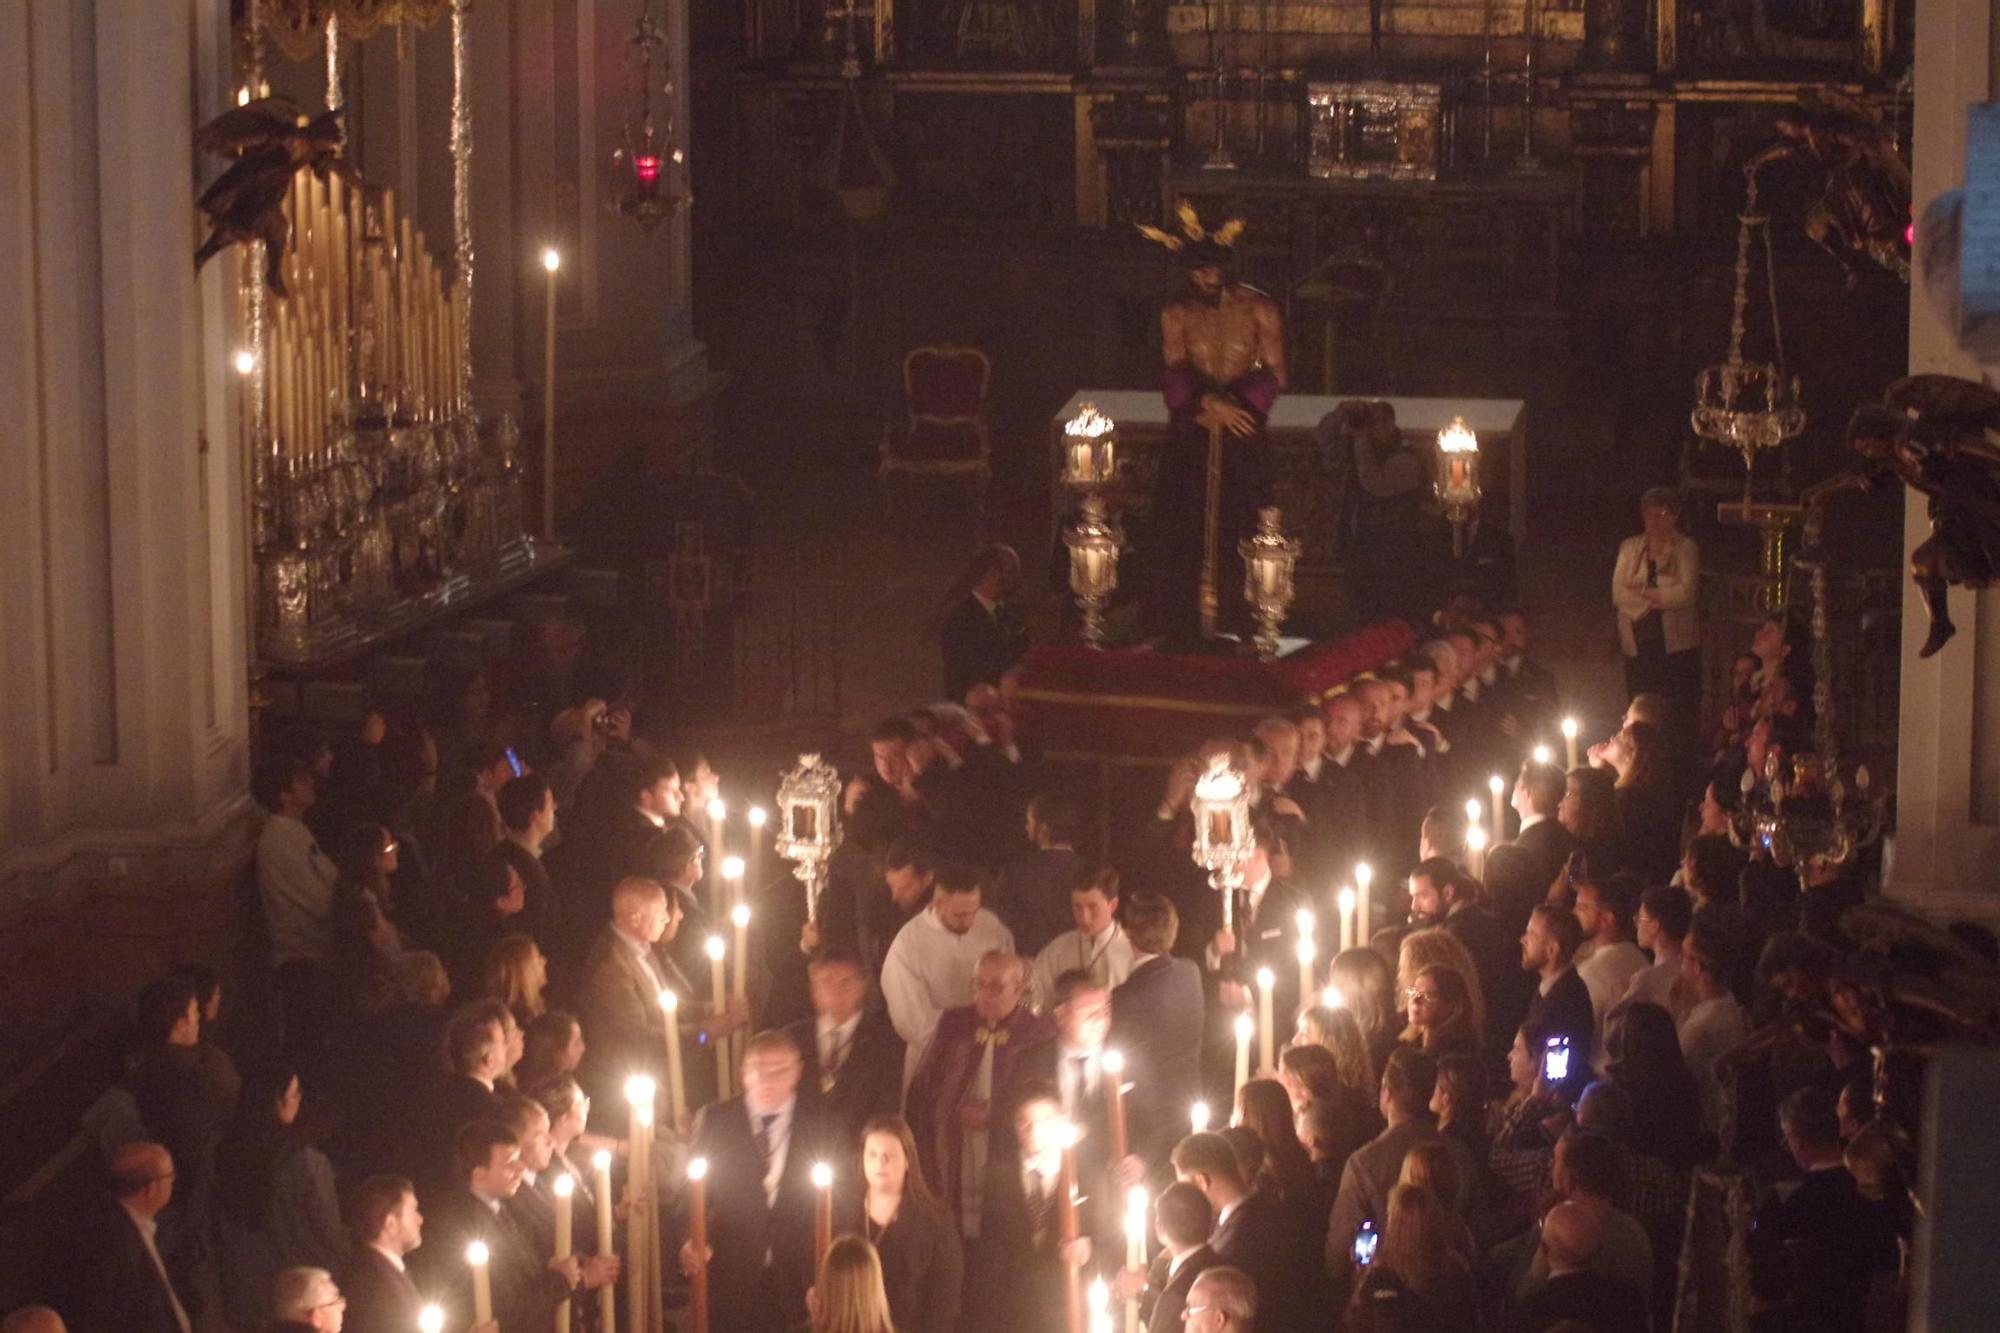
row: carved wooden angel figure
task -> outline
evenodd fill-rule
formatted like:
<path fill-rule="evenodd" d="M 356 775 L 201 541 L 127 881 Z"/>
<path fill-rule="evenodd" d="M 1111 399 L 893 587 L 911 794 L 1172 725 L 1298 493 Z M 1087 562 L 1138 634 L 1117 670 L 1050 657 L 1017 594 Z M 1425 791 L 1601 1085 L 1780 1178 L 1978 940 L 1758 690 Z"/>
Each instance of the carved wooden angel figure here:
<path fill-rule="evenodd" d="M 1848 430 L 1848 443 L 1864 461 L 1861 466 L 1812 486 L 1801 499 L 1808 509 L 1841 492 L 1873 489 L 1898 479 L 1928 497 L 1932 535 L 1910 552 L 1911 571 L 1932 619 L 1920 657 L 1929 658 L 1956 633 L 1948 613 L 1947 590 L 1951 584 L 1980 590 L 2000 581 L 2000 451 L 1993 432 L 2000 427 L 2000 392 L 1959 377 L 1924 373 L 1891 384 L 1881 404 L 1858 408 Z"/>
<path fill-rule="evenodd" d="M 276 96 L 257 99 L 223 112 L 196 132 L 195 147 L 236 159 L 233 165 L 202 194 L 198 205 L 211 224 L 211 233 L 195 254 L 196 269 L 229 245 L 264 240 L 266 247 L 266 281 L 272 292 L 287 295 L 280 267 L 292 232 L 283 207 L 293 176 L 303 166 L 323 180 L 333 172 L 359 187 L 359 178 L 339 154 L 344 141 L 340 108 L 309 118 L 292 100 Z"/>
<path fill-rule="evenodd" d="M 1749 158 L 1743 170 L 1752 179 L 1767 164 L 1782 159 L 1800 163 L 1813 178 L 1813 195 L 1803 223 L 1808 236 L 1835 257 L 1847 272 L 1849 287 L 1854 286 L 1864 260 L 1910 280 L 1911 174 L 1892 133 L 1868 107 L 1834 90 L 1820 89 L 1807 92 L 1800 103 L 1782 108 L 1775 118 L 1779 139 Z"/>

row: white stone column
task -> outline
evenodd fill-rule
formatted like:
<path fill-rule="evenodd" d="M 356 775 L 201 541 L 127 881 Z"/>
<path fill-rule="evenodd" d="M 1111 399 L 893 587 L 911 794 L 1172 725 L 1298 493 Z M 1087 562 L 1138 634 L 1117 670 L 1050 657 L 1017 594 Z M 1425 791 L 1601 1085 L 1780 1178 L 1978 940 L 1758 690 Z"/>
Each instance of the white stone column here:
<path fill-rule="evenodd" d="M 221 873 L 240 850 L 246 774 L 243 505 L 232 349 L 234 252 L 195 275 L 194 182 L 215 170 L 192 160 L 190 110 L 203 119 L 227 103 L 226 1 L 99 0 L 95 7 L 0 1 L 0 387 L 9 418 L 0 435 L 0 907 L 81 881 L 159 881 Z"/>
<path fill-rule="evenodd" d="M 2000 862 L 2000 595 L 1953 590 L 1949 597 L 1958 635 L 1928 662 L 1916 657 L 1927 633 L 1927 613 L 1913 585 L 1904 584 L 1896 833 L 1887 888 L 1892 897 L 1937 919 L 1968 917 L 2000 922 L 2000 887 L 1993 870 Z M 1913 201 L 1919 218 L 1938 195 L 1964 184 L 1966 109 L 1992 99 L 1997 69 L 1995 0 L 1917 0 Z M 1917 280 L 1911 286 L 1910 370 L 1981 378 L 1984 367 L 1962 350 Z M 1911 492 L 1905 506 L 1905 551 L 1930 535 L 1925 499 Z"/>

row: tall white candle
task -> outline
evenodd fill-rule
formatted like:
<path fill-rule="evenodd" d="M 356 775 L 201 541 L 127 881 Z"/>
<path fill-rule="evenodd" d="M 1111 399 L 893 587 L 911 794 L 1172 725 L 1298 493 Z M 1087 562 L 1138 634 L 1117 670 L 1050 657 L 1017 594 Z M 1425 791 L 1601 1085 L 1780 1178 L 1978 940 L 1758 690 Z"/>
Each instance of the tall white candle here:
<path fill-rule="evenodd" d="M 545 333 L 543 399 L 544 430 L 542 445 L 543 461 L 542 530 L 544 538 L 552 542 L 555 537 L 555 404 L 556 322 L 558 275 L 561 265 L 561 254 L 551 246 L 542 251 L 542 263 L 547 275 L 545 303 Z"/>
<path fill-rule="evenodd" d="M 1350 886 L 1343 886 L 1338 892 L 1336 897 L 1340 918 L 1340 944 L 1342 952 L 1355 947 L 1355 915 L 1357 904 L 1355 890 Z"/>
<path fill-rule="evenodd" d="M 1234 1094 L 1239 1097 L 1242 1087 L 1249 1081 L 1251 1040 L 1256 1026 L 1253 1016 L 1246 1010 L 1237 1015 L 1234 1026 L 1236 1049 L 1234 1076 Z"/>
<path fill-rule="evenodd" d="M 1578 749 L 1577 744 L 1580 727 L 1575 717 L 1564 717 L 1561 723 L 1561 730 L 1565 740 L 1566 750 L 1566 767 L 1574 770 L 1578 765 Z"/>
<path fill-rule="evenodd" d="M 1498 841 L 1504 839 L 1506 832 L 1504 795 L 1506 784 L 1503 777 L 1496 773 L 1489 777 L 1488 782 L 1491 798 L 1491 830 L 1493 841 Z"/>
<path fill-rule="evenodd" d="M 1316 941 L 1309 935 L 1301 935 L 1296 944 L 1297 959 L 1299 968 L 1300 996 L 1301 1005 L 1309 1004 L 1314 989 L 1313 985 L 1316 956 Z"/>
<path fill-rule="evenodd" d="M 476 1240 L 469 1244 L 465 1256 L 472 1270 L 474 1322 L 480 1324 L 491 1322 L 493 1318 L 492 1293 L 490 1271 L 490 1252 L 485 1242 Z"/>
<path fill-rule="evenodd" d="M 678 1133 L 684 1128 L 687 1106 L 678 1016 L 678 996 L 671 989 L 662 989 L 657 996 L 665 1017 L 665 1051 L 668 1089 L 668 1107 L 671 1129 Z"/>
<path fill-rule="evenodd" d="M 1259 996 L 1258 1028 L 1259 1032 L 1259 1075 L 1268 1074 L 1275 1068 L 1274 1015 L 1274 997 L 1275 975 L 1271 968 L 1265 967 L 1258 970 L 1256 980 Z"/>
<path fill-rule="evenodd" d="M 599 1253 L 610 1254 L 614 1250 L 612 1180 L 612 1154 L 602 1148 L 594 1153 L 591 1160 L 596 1184 L 597 1231 Z M 616 1333 L 616 1285 L 608 1283 L 599 1289 L 600 1313 L 599 1324 L 604 1333 Z M 629 1239 L 627 1263 L 631 1261 Z"/>
<path fill-rule="evenodd" d="M 574 1179 L 565 1171 L 555 1177 L 551 1187 L 554 1197 L 554 1258 L 558 1260 L 570 1257 L 573 1252 L 573 1211 Z M 570 1300 L 564 1299 L 557 1304 L 555 1315 L 556 1333 L 569 1333 L 571 1322 Z"/>
<path fill-rule="evenodd" d="M 1128 1192 L 1125 1232 L 1127 1241 L 1127 1267 L 1144 1271 L 1147 1261 L 1147 1227 L 1148 1195 L 1144 1186 L 1134 1186 Z M 1125 1333 L 1137 1333 L 1141 1326 L 1139 1297 L 1136 1293 L 1125 1305 Z"/>
<path fill-rule="evenodd" d="M 705 951 L 711 961 L 712 971 L 713 1006 L 719 1020 L 728 1010 L 728 1000 L 725 970 L 726 945 L 721 935 L 710 935 L 705 943 Z M 732 1095 L 731 1041 L 717 1039 L 712 1041 L 717 1062 L 718 1098 L 725 1098 Z"/>
<path fill-rule="evenodd" d="M 1356 935 L 1356 946 L 1367 947 L 1372 937 L 1372 866 L 1365 862 L 1358 862 L 1354 868 L 1354 875 L 1357 892 Z"/>

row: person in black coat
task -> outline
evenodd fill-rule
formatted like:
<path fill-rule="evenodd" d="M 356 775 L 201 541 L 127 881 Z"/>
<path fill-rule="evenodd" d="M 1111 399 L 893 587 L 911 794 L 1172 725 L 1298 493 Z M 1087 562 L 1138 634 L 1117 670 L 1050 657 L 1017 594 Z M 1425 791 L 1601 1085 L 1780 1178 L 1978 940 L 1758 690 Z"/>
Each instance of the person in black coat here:
<path fill-rule="evenodd" d="M 1530 759 L 1520 766 L 1510 801 L 1522 824 L 1514 840 L 1497 844 L 1488 850 L 1485 869 L 1487 896 L 1497 918 L 1510 935 L 1524 928 L 1531 908 L 1547 898 L 1549 888 L 1578 847 L 1577 839 L 1556 817 L 1567 784 L 1563 771 L 1553 764 L 1539 764 Z"/>
<path fill-rule="evenodd" d="M 347 1303 L 343 1333 L 405 1333 L 414 1328 L 425 1302 L 407 1270 L 406 1256 L 422 1243 L 423 1220 L 412 1183 L 406 1177 L 386 1174 L 365 1178 L 350 1194 L 347 1219 L 355 1242 L 348 1262 L 337 1277 Z"/>
<path fill-rule="evenodd" d="M 452 1155 L 459 1130 L 472 1121 L 502 1119 L 501 1101 L 494 1085 L 508 1070 L 508 1049 L 504 1024 L 483 1011 L 468 1009 L 455 1014 L 446 1030 L 446 1055 L 452 1070 L 436 1083 L 425 1107 L 426 1124 L 412 1161 L 399 1164 L 417 1170 L 426 1187 L 448 1185 L 455 1173 Z"/>
<path fill-rule="evenodd" d="M 1148 1333 L 1181 1333 L 1187 1296 L 1199 1274 L 1220 1263 L 1208 1242 L 1213 1229 L 1214 1211 L 1201 1191 L 1192 1184 L 1177 1182 L 1161 1192 L 1154 1209 L 1155 1233 L 1162 1248 L 1146 1278 L 1142 1309 Z M 1121 1275 L 1120 1298 L 1126 1298 L 1125 1284 L 1132 1279 Z"/>
<path fill-rule="evenodd" d="M 1014 934 L 1017 951 L 1031 960 L 1052 940 L 1072 928 L 1069 898 L 1071 890 L 1085 879 L 1091 867 L 1075 849 L 1081 823 L 1074 803 L 1059 794 L 1043 791 L 1032 796 L 1027 806 L 1026 829 L 1033 850 L 1007 864 L 999 873 L 994 901 L 990 906 Z"/>
<path fill-rule="evenodd" d="M 1079 1240 L 1069 1248 L 1061 1240 L 1062 1203 L 1059 1197 L 1063 1138 L 1059 1093 L 1046 1083 L 1026 1087 L 1014 1103 L 1012 1143 L 1000 1150 L 1007 1135 L 999 1131 L 983 1177 L 979 1214 L 980 1240 L 972 1258 L 970 1289 L 981 1297 L 966 1310 L 963 1325 L 971 1333 L 1007 1333 L 1063 1327 L 1067 1266 L 1082 1267 L 1108 1236 L 1116 1236 L 1118 1201 L 1098 1198 L 1078 1202 Z"/>
<path fill-rule="evenodd" d="M 1593 1052 L 1594 1014 L 1587 987 L 1575 970 L 1572 959 L 1583 938 L 1581 928 L 1571 910 L 1548 903 L 1534 909 L 1521 940 L 1523 970 L 1539 978 L 1538 989 L 1528 1008 L 1525 1023 L 1568 1038 L 1571 1052 L 1570 1075 L 1562 1090 L 1572 1098 L 1589 1079 Z"/>
<path fill-rule="evenodd" d="M 1477 887 L 1450 859 L 1433 857 L 1417 865 L 1409 877 L 1412 923 L 1442 927 L 1467 950 L 1475 963 L 1480 991 L 1485 1003 L 1486 1027 L 1480 1035 L 1485 1050 L 1494 1051 L 1506 1048 L 1528 1002 L 1529 987 L 1518 961 L 1519 947 L 1487 907 L 1476 900 Z"/>
<path fill-rule="evenodd" d="M 713 1329 L 718 1333 L 773 1333 L 799 1325 L 807 1316 L 805 1296 L 814 1279 L 813 1245 L 815 1194 L 810 1171 L 820 1161 L 842 1167 L 852 1154 L 826 1132 L 813 1106 L 799 1095 L 803 1063 L 797 1044 L 784 1032 L 765 1031 L 750 1039 L 742 1064 L 743 1095 L 704 1107 L 695 1125 L 691 1156 L 707 1159 L 708 1251 L 698 1255 L 688 1243 L 680 1250 L 683 1272 L 705 1264 L 708 1268 Z"/>
<path fill-rule="evenodd" d="M 863 1127 L 875 1116 L 897 1112 L 901 1107 L 904 1045 L 883 1013 L 864 1007 L 870 986 L 859 957 L 845 950 L 824 948 L 814 955 L 808 969 L 814 1016 L 784 1029 L 803 1055 L 801 1094 L 827 1133 L 843 1144 L 859 1144 Z"/>
<path fill-rule="evenodd" d="M 871 1118 L 861 1136 L 861 1179 L 843 1189 L 836 1201 L 835 1231 L 864 1236 L 876 1247 L 896 1333 L 953 1333 L 959 1324 L 965 1262 L 956 1224 L 925 1182 L 910 1128 L 900 1115 L 888 1114 Z"/>
<path fill-rule="evenodd" d="M 1239 1160 L 1228 1139 L 1217 1133 L 1198 1133 L 1187 1136 L 1174 1148 L 1171 1161 L 1177 1177 L 1201 1190 L 1218 1218 L 1207 1244 L 1219 1264 L 1240 1269 L 1252 1279 L 1260 1296 L 1255 1327 L 1262 1333 L 1291 1333 L 1311 1327 L 1312 1314 L 1302 1299 L 1318 1288 L 1295 1270 L 1296 1242 L 1292 1215 L 1274 1193 L 1251 1192 L 1241 1174 Z"/>
<path fill-rule="evenodd" d="M 1124 1054 L 1130 1090 L 1126 1095 L 1132 1150 L 1150 1162 L 1163 1162 L 1178 1138 L 1186 1109 L 1200 1094 L 1205 1005 L 1200 969 L 1192 961 L 1173 956 L 1179 921 L 1172 904 L 1159 894 L 1143 891 L 1132 894 L 1125 905 L 1125 929 L 1136 953 L 1133 971 L 1111 993 L 1112 1018 L 1108 1046 Z"/>
<path fill-rule="evenodd" d="M 1027 647 L 1025 627 L 1013 603 L 1023 584 L 1020 557 L 1011 547 L 997 544 L 985 547 L 975 557 L 967 575 L 968 593 L 948 614 L 939 632 L 946 700 L 963 704 L 968 691 L 977 684 L 998 684 L 1002 676 L 1019 664 Z"/>
<path fill-rule="evenodd" d="M 76 1253 L 82 1256 L 71 1324 L 76 1333 L 192 1333 L 192 1293 L 169 1274 L 157 1250 L 157 1217 L 173 1198 L 176 1165 L 166 1149 L 155 1143 L 133 1142 L 118 1148 L 110 1163 L 112 1200 L 95 1208 L 76 1236 Z"/>

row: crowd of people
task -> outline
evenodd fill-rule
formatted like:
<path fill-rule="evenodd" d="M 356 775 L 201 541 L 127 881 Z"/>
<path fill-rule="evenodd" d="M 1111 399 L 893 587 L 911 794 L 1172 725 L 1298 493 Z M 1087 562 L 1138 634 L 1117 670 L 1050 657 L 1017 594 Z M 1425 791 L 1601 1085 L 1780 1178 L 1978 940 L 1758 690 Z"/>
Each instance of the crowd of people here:
<path fill-rule="evenodd" d="M 1858 869 L 1781 866 L 1735 815 L 1805 742 L 1796 636 L 1764 626 L 1715 718 L 1690 715 L 1659 691 L 1637 693 L 1615 731 L 1564 767 L 1557 683 L 1537 661 L 1525 612 L 1458 599 L 1420 629 L 1417 650 L 1170 766 L 1156 809 L 1101 838 L 1051 765 L 994 634 L 958 630 L 987 656 L 957 663 L 958 698 L 881 720 L 844 788 L 842 836 L 814 911 L 700 752 L 653 743 L 589 680 L 580 628 L 552 621 L 520 681 L 448 681 L 422 715 L 372 713 L 347 734 L 275 747 L 254 788 L 267 813 L 254 864 L 272 1006 L 236 1014 L 217 974 L 191 966 L 145 987 L 122 1080 L 89 1116 L 109 1189 L 50 1279 L 50 1302 L 82 1333 L 192 1333 L 196 1326 L 408 1333 L 433 1301 L 456 1330 L 472 1324 L 471 1241 L 486 1242 L 494 1321 L 503 1333 L 596 1326 L 601 1290 L 627 1282 L 633 1207 L 658 1208 L 671 1310 L 699 1272 L 723 1333 L 1011 1333 L 1063 1329 L 1092 1281 L 1150 1331 L 1665 1330 L 1704 1233 L 1686 1222 L 1701 1169 L 1724 1151 L 1752 1172 L 1746 1283 L 1759 1329 L 1864 1331 L 1892 1328 L 1907 1237 L 1908 1126 L 1877 1115 L 1869 1053 L 1844 1034 L 1798 1023 L 1785 990 L 1815 957 L 1844 948 L 1839 912 L 1860 898 Z M 1254 840 L 1228 908 L 1192 856 L 1196 780 L 1220 756 L 1250 778 Z M 652 1190 L 629 1178 L 628 1080 L 643 1072 L 659 1090 Z M 1372 870 L 1373 919 L 1349 948 L 1333 947 L 1337 889 Z M 1019 583 L 998 559 L 974 588 L 973 626 Z M 687 1162 L 705 1161 L 705 1244 L 688 1238 Z M 815 1245 L 816 1165 L 832 1167 L 833 1245 Z M 558 1179 L 574 1242 L 557 1258 Z M 607 1178 L 617 1193 L 607 1234 L 594 1201 Z M 715 941 L 748 983 L 725 991 Z M 676 1118 L 665 1089 L 678 1077 L 690 1113 Z M 1245 1043 L 1265 1004 L 1278 1031 Z"/>

